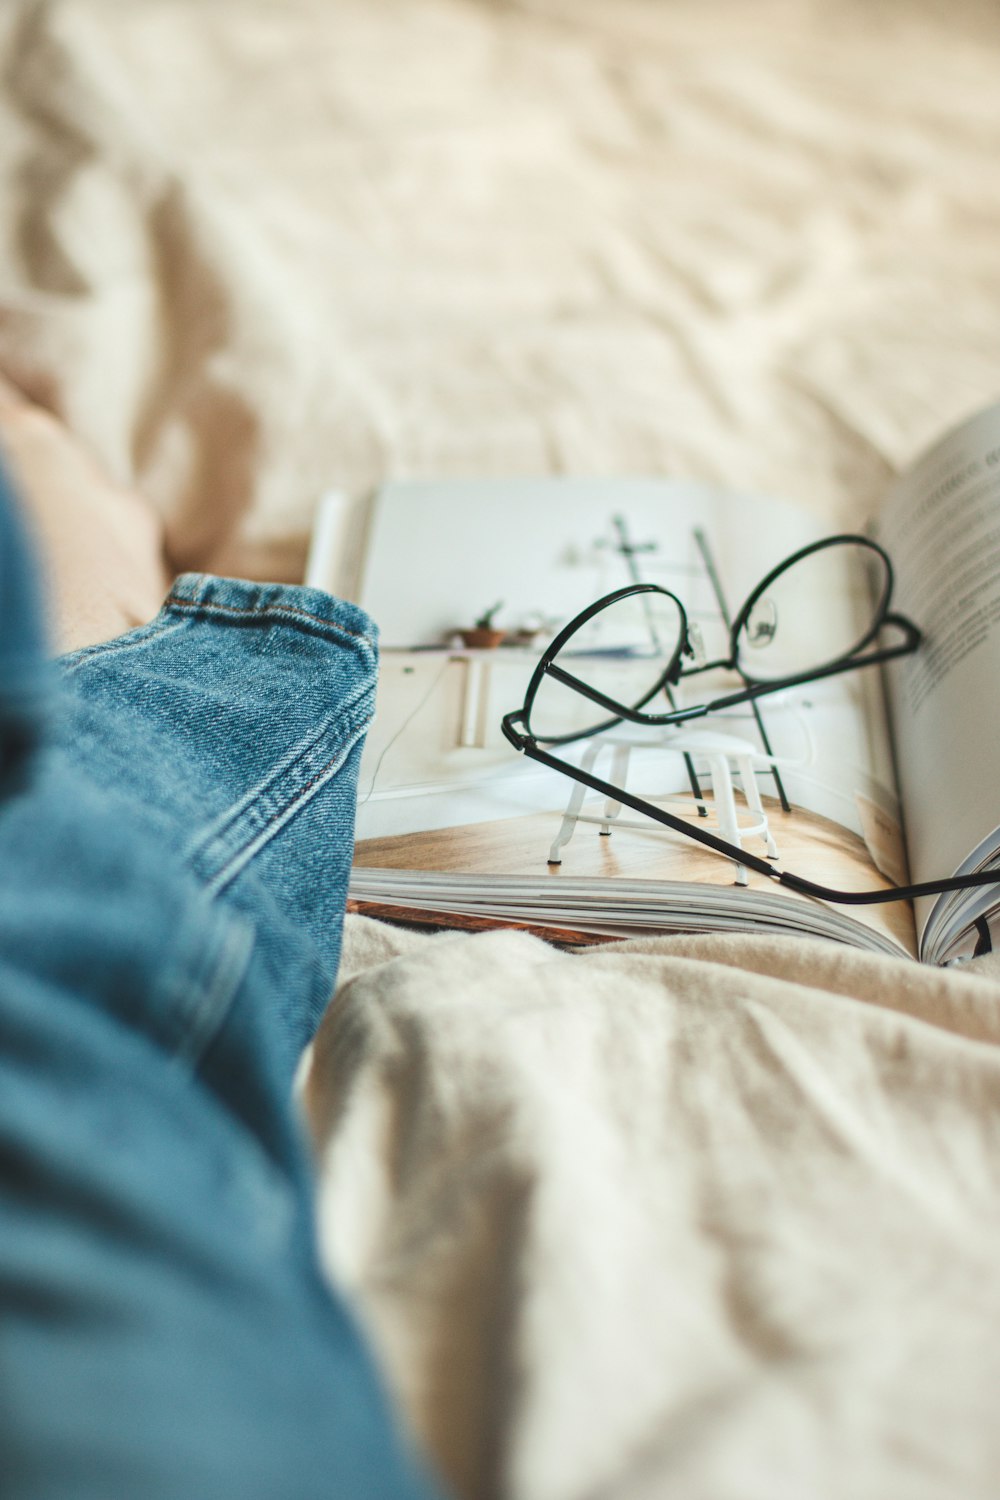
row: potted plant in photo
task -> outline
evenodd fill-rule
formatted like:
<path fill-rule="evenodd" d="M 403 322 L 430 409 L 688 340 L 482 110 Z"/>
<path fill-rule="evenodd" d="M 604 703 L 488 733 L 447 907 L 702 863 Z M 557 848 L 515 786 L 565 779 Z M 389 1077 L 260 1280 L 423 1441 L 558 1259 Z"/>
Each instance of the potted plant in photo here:
<path fill-rule="evenodd" d="M 464 629 L 459 632 L 464 645 L 471 649 L 492 649 L 498 647 L 504 639 L 505 631 L 494 626 L 493 621 L 503 604 L 502 600 L 497 602 L 476 619 L 471 629 Z"/>

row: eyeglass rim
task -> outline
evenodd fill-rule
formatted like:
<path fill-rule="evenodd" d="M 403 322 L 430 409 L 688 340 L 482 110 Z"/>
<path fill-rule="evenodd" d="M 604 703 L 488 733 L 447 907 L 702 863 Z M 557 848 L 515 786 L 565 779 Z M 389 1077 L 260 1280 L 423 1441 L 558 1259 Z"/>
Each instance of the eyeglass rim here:
<path fill-rule="evenodd" d="M 516 744 L 506 726 L 517 721 L 523 722 L 528 738 L 550 746 L 558 746 L 594 736 L 636 714 L 636 722 L 659 723 L 659 716 L 639 716 L 641 709 L 668 684 L 677 680 L 680 657 L 691 651 L 687 614 L 682 602 L 675 594 L 658 584 L 629 584 L 602 597 L 574 616 L 552 640 L 536 664 L 528 683 L 521 709 L 504 717 L 502 727 L 507 738 Z M 620 710 L 625 706 L 562 670 L 552 673 L 553 663 L 568 641 L 592 618 L 623 599 L 653 593 L 669 598 L 679 611 L 680 623 L 677 645 L 671 658 L 651 687 L 624 714 Z M 530 718 L 536 695 L 544 679 L 552 676 L 590 700 L 610 711 L 612 716 L 596 725 L 570 734 L 553 737 L 533 734 L 530 728 Z"/>
<path fill-rule="evenodd" d="M 656 716 L 625 710 L 592 729 L 542 741 L 530 732 L 530 712 L 540 684 L 559 652 L 580 626 L 610 604 L 641 593 L 659 593 L 670 597 L 679 609 L 683 627 L 682 638 L 669 664 L 652 689 L 635 705 L 637 710 L 677 677 L 671 677 L 684 651 L 690 651 L 686 612 L 680 600 L 668 590 L 653 584 L 631 584 L 596 601 L 572 619 L 555 637 L 533 670 L 522 708 L 502 717 L 501 731 L 516 750 L 606 796 L 616 800 L 729 859 L 741 863 L 798 894 L 833 903 L 858 906 L 908 900 L 989 885 L 1000 885 L 1000 870 L 984 870 L 934 881 L 885 889 L 844 892 L 775 868 L 770 862 L 605 781 L 552 754 L 551 749 L 592 736 L 629 718 L 651 725 L 678 723 L 711 710 L 857 667 L 878 664 L 914 651 L 922 641 L 922 632 L 908 617 L 889 611 L 895 573 L 885 548 L 871 538 L 846 532 L 808 545 L 772 569 L 750 594 L 731 627 L 731 659 L 707 664 L 735 669 L 745 681 L 744 690 L 712 704 Z M 860 543 L 880 555 L 886 567 L 886 584 L 871 627 L 855 646 L 812 672 L 784 679 L 754 679 L 741 670 L 734 643 L 757 599 L 781 572 L 810 553 L 843 542 Z M 860 660 L 855 659 L 890 624 L 903 632 L 903 643 L 875 650 Z M 620 710 L 625 707 L 581 684 L 586 696 Z"/>
<path fill-rule="evenodd" d="M 754 588 L 736 615 L 730 630 L 730 652 L 728 661 L 719 664 L 738 671 L 747 684 L 754 686 L 790 681 L 792 674 L 784 678 L 760 677 L 745 669 L 740 656 L 739 637 L 753 609 L 777 578 L 813 554 L 838 545 L 861 545 L 878 556 L 884 567 L 884 584 L 880 600 L 873 611 L 872 624 L 854 645 L 810 669 L 809 678 L 821 674 L 832 665 L 856 656 L 875 640 L 890 616 L 889 606 L 895 583 L 895 575 L 888 553 L 877 541 L 861 534 L 839 533 L 806 545 L 772 568 Z"/>
<path fill-rule="evenodd" d="M 553 748 L 589 738 L 626 721 L 657 727 L 677 725 L 756 698 L 864 666 L 877 665 L 916 650 L 923 634 L 911 620 L 888 609 L 896 577 L 887 551 L 874 539 L 855 533 L 839 533 L 804 546 L 772 568 L 754 588 L 737 615 L 730 632 L 730 655 L 686 672 L 679 671 L 680 657 L 691 652 L 686 610 L 675 594 L 657 584 L 645 583 L 627 585 L 595 601 L 571 619 L 553 639 L 537 663 L 528 684 L 521 709 L 505 715 L 501 723 L 503 734 L 514 747 L 521 750 L 524 737 Z M 885 567 L 885 586 L 870 628 L 851 649 L 808 671 L 781 678 L 754 678 L 742 670 L 735 643 L 752 607 L 776 577 L 811 553 L 843 543 L 861 544 L 879 555 Z M 670 598 L 679 609 L 682 627 L 678 645 L 669 663 L 650 689 L 630 708 L 561 671 L 553 672 L 553 663 L 569 639 L 590 619 L 620 599 L 645 593 L 657 593 Z M 531 712 L 541 681 L 552 675 L 608 711 L 610 717 L 587 729 L 556 737 L 533 734 L 530 725 Z M 642 707 L 666 687 L 713 667 L 738 671 L 744 687 L 704 704 L 660 714 L 641 713 Z M 888 625 L 902 630 L 903 642 L 874 650 L 866 657 L 858 657 Z"/>

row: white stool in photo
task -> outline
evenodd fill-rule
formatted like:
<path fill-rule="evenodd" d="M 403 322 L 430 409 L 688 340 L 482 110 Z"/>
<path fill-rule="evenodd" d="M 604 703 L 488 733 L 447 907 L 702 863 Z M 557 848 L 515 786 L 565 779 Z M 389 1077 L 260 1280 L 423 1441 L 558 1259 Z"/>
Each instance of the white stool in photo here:
<path fill-rule="evenodd" d="M 610 781 L 626 790 L 630 759 L 634 750 L 647 747 L 687 755 L 706 765 L 719 834 L 728 842 L 742 849 L 747 838 L 763 839 L 769 859 L 777 859 L 778 852 L 759 793 L 755 771 L 779 764 L 777 758 L 763 754 L 748 740 L 727 733 L 681 729 L 671 732 L 658 745 L 623 735 L 603 735 L 590 741 L 580 763 L 581 769 L 591 774 L 603 752 L 612 753 Z M 603 836 L 610 836 L 613 826 L 635 828 L 650 832 L 670 832 L 648 819 L 621 818 L 622 803 L 607 797 L 601 815 L 586 814 L 581 810 L 590 789 L 575 781 L 562 821 L 548 855 L 548 864 L 561 864 L 561 851 L 572 838 L 578 823 L 598 824 Z M 710 810 L 706 802 L 678 795 L 659 797 L 644 794 L 647 801 L 675 806 L 680 812 L 697 813 Z M 736 884 L 747 885 L 747 874 L 744 865 L 736 864 Z M 734 796 L 737 782 L 747 805 L 741 815 Z"/>

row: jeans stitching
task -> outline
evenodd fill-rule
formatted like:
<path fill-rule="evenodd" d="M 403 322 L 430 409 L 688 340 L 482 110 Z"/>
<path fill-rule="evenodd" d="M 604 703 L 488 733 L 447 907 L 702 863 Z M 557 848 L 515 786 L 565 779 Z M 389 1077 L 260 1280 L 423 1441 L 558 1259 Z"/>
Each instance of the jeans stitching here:
<path fill-rule="evenodd" d="M 369 635 L 292 605 L 278 603 L 255 608 L 225 604 L 220 602 L 189 600 L 170 591 L 154 620 L 107 640 L 83 647 L 59 657 L 57 663 L 66 675 L 71 675 L 89 661 L 141 646 L 171 630 L 183 628 L 191 618 L 203 613 L 217 612 L 242 618 L 250 622 L 266 619 L 280 620 L 287 616 L 321 626 L 324 630 L 341 635 L 375 650 L 375 643 Z"/>
<path fill-rule="evenodd" d="M 285 785 L 302 772 L 303 762 L 327 753 L 328 744 L 335 735 L 353 735 L 358 720 L 365 729 L 371 721 L 374 705 L 374 681 L 370 678 L 362 682 L 339 707 L 336 714 L 328 717 L 270 766 L 265 777 L 198 832 L 186 848 L 185 857 L 191 862 L 199 862 L 212 846 L 223 843 L 234 827 L 240 823 L 256 821 L 256 830 L 266 825 L 276 809 L 280 810 L 289 795 Z"/>
<path fill-rule="evenodd" d="M 310 799 L 314 791 L 335 775 L 363 736 L 367 728 L 367 723 L 360 723 L 352 736 L 343 742 L 334 756 L 282 806 L 278 807 L 254 838 L 240 847 L 210 881 L 208 891 L 213 898 L 219 894 L 278 832 L 283 825 Z"/>
<path fill-rule="evenodd" d="M 370 725 L 374 704 L 374 684 L 368 680 L 343 706 L 338 714 L 286 754 L 266 778 L 200 833 L 185 851 L 186 860 L 208 884 L 213 896 L 236 874 L 234 866 L 241 866 L 278 831 L 278 824 L 306 800 L 319 784 L 337 770 Z M 330 754 L 331 741 L 336 742 L 336 749 Z M 315 766 L 321 756 L 324 763 Z"/>
<path fill-rule="evenodd" d="M 374 644 L 368 634 L 353 630 L 337 622 L 290 605 L 280 604 L 266 605 L 255 608 L 225 604 L 217 601 L 203 601 L 189 600 L 172 594 L 167 597 L 166 606 L 189 613 L 213 612 L 217 611 L 241 617 L 252 622 L 263 619 L 289 616 L 319 624 L 326 630 L 337 632 L 362 642 L 370 647 Z"/>

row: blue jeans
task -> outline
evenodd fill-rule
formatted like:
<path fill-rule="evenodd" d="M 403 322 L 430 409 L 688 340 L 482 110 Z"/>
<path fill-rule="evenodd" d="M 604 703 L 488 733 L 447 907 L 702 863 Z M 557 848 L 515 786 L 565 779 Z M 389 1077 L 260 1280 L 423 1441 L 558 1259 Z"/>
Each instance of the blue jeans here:
<path fill-rule="evenodd" d="M 430 1496 L 433 1488 L 395 1430 L 376 1374 L 349 1312 L 324 1283 L 316 1259 L 309 1155 L 290 1101 L 291 1076 L 334 983 L 351 851 L 357 763 L 373 700 L 377 654 L 371 624 L 359 610 L 317 591 L 185 575 L 152 625 L 47 665 L 32 572 L 16 514 L 0 479 L 0 1492 L 6 1500 L 278 1500 Z"/>

